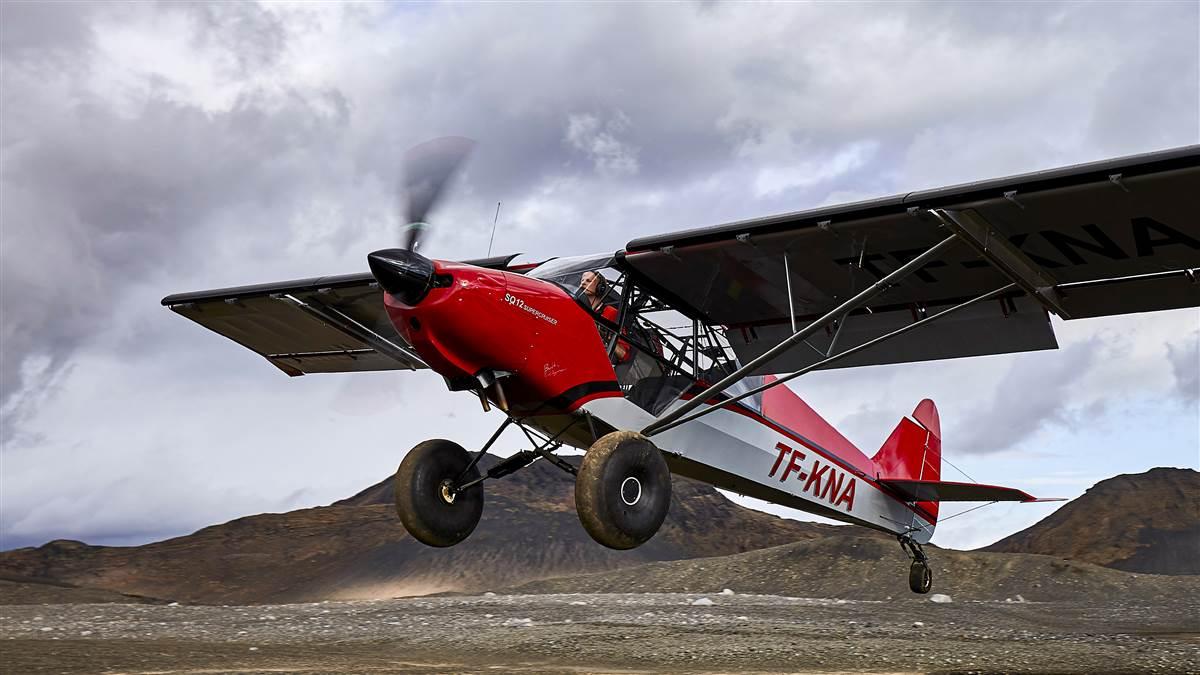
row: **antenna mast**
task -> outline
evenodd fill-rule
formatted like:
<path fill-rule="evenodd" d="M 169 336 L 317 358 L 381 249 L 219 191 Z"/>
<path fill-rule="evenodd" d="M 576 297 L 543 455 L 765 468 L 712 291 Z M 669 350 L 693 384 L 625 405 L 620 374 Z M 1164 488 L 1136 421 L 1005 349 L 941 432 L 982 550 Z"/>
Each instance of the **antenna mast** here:
<path fill-rule="evenodd" d="M 487 255 L 487 257 L 491 257 L 492 247 L 494 241 L 494 237 L 499 214 L 501 205 L 500 200 L 497 203 L 496 211 L 494 219 L 493 227 L 489 241 L 489 245 Z"/>

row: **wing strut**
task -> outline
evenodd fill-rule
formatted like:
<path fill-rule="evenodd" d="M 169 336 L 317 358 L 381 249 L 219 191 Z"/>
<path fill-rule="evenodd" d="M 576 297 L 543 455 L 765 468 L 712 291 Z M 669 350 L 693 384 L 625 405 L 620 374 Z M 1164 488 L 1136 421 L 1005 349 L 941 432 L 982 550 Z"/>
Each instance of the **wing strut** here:
<path fill-rule="evenodd" d="M 876 282 L 826 314 L 816 319 L 772 348 L 735 371 L 679 407 L 659 417 L 641 431 L 647 436 L 652 436 L 701 405 L 712 396 L 723 391 L 732 384 L 740 380 L 748 373 L 778 357 L 795 344 L 811 335 L 832 320 L 842 318 L 851 311 L 861 306 L 899 280 L 921 269 L 935 256 L 958 240 L 959 234 L 952 234 Z"/>
<path fill-rule="evenodd" d="M 910 324 L 809 365 L 782 377 L 777 378 L 758 387 L 722 401 L 718 404 L 693 413 L 685 417 L 671 421 L 649 432 L 645 432 L 647 436 L 660 433 L 752 396 L 834 362 L 914 329 L 979 302 L 996 297 L 1017 288 L 1017 283 L 1011 283 L 1005 286 L 976 297 Z"/>

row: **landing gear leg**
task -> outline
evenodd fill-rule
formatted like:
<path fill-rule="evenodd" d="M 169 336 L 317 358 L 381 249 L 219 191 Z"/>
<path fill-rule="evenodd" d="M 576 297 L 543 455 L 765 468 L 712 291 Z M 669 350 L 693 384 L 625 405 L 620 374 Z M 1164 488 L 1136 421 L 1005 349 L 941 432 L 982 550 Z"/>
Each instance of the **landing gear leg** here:
<path fill-rule="evenodd" d="M 909 572 L 909 586 L 914 593 L 925 594 L 932 589 L 932 573 L 928 563 L 928 558 L 921 545 L 913 540 L 908 534 L 898 536 L 901 547 L 908 555 L 911 561 Z"/>

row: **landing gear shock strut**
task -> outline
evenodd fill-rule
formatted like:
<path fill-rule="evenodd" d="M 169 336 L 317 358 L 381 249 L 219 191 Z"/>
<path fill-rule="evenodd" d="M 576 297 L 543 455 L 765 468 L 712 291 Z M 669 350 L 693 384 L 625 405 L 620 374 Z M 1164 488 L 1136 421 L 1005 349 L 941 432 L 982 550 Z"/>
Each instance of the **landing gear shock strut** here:
<path fill-rule="evenodd" d="M 932 589 L 932 573 L 928 563 L 928 558 L 920 544 L 915 541 L 906 533 L 898 537 L 901 546 L 911 560 L 909 572 L 909 586 L 914 593 L 925 594 Z"/>

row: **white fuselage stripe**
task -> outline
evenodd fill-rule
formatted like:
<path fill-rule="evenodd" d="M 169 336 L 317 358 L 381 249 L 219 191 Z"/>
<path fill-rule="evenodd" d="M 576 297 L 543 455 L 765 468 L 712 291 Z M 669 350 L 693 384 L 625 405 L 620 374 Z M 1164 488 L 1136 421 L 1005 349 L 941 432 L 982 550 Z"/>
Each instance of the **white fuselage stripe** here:
<path fill-rule="evenodd" d="M 910 505 L 883 491 L 873 480 L 831 459 L 831 453 L 799 435 L 785 434 L 750 416 L 728 410 L 717 410 L 698 419 L 654 436 L 653 442 L 665 452 L 736 477 L 736 486 L 730 488 L 744 494 L 836 519 L 899 534 L 907 532 L 919 543 L 927 543 L 933 532 L 933 525 Z M 655 418 L 622 397 L 592 400 L 582 408 L 618 429 L 642 429 Z"/>

